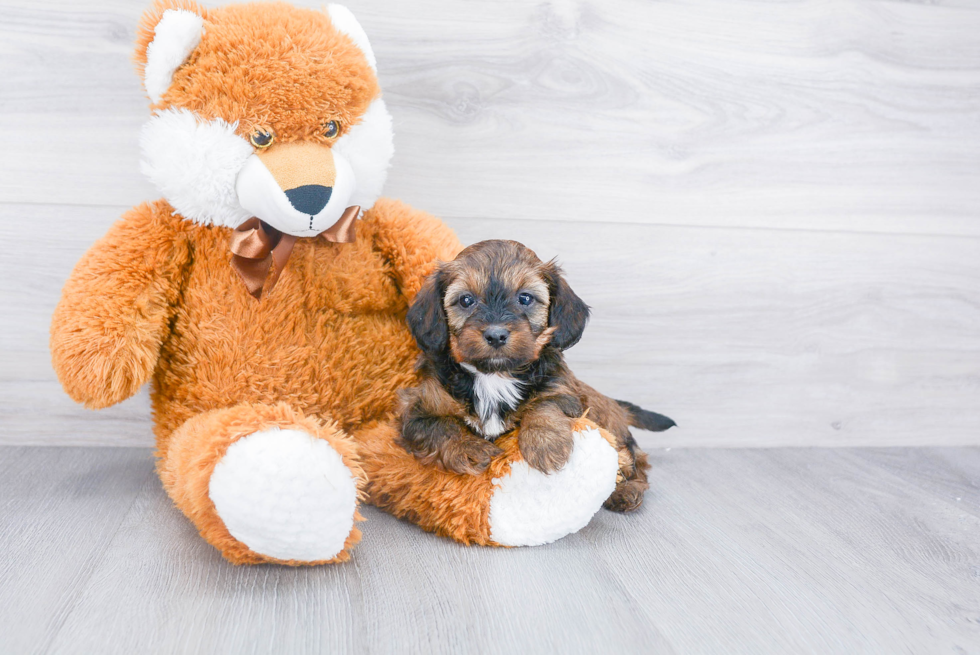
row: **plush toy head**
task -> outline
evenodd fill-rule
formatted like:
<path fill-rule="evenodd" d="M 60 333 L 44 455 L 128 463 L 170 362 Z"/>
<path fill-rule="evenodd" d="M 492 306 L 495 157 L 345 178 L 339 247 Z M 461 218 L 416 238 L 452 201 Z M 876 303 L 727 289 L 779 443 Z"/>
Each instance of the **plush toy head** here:
<path fill-rule="evenodd" d="M 258 3 L 206 9 L 188 0 L 161 0 L 143 16 L 135 57 L 154 113 L 141 134 L 142 169 L 179 214 L 200 224 L 236 227 L 254 216 L 287 234 L 312 237 L 332 226 L 351 205 L 368 210 L 380 195 L 393 150 L 391 121 L 378 87 L 375 59 L 364 31 L 346 8 L 331 4 L 323 11 L 296 8 L 284 3 Z"/>

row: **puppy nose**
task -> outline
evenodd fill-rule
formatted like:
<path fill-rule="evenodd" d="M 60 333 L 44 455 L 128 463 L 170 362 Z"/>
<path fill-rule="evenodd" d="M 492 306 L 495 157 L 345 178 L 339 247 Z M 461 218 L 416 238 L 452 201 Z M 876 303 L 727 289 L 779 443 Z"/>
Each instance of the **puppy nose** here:
<path fill-rule="evenodd" d="M 506 344 L 510 333 L 506 328 L 499 326 L 493 326 L 484 331 L 483 336 L 489 345 L 495 348 L 499 348 Z"/>
<path fill-rule="evenodd" d="M 320 185 L 305 185 L 284 191 L 291 205 L 300 212 L 312 216 L 320 212 L 326 205 L 331 197 L 332 187 L 328 187 Z"/>

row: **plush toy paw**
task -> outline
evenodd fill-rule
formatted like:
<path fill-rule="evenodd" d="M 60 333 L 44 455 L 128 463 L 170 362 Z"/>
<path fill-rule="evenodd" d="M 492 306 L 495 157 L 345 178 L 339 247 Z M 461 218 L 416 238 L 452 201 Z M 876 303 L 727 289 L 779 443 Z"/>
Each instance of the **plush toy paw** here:
<path fill-rule="evenodd" d="M 509 473 L 493 481 L 495 487 L 490 502 L 489 512 L 490 538 L 498 544 L 508 546 L 525 546 L 549 543 L 584 528 L 614 490 L 618 465 L 618 454 L 598 429 L 588 428 L 574 433 L 567 461 L 560 469 L 549 474 L 542 472 L 525 461 L 512 461 Z"/>
<path fill-rule="evenodd" d="M 209 495 L 220 518 L 231 535 L 255 553 L 278 560 L 315 561 L 330 560 L 344 550 L 345 543 L 353 528 L 357 499 L 355 480 L 337 452 L 324 440 L 298 430 L 272 428 L 243 437 L 229 446 L 225 454 L 215 467 L 209 483 Z"/>
<path fill-rule="evenodd" d="M 175 503 L 193 522 L 202 536 L 227 559 L 235 564 L 271 562 L 298 565 L 344 561 L 361 536 L 354 523 L 362 519 L 356 508 L 364 478 L 352 439 L 335 425 L 309 417 L 281 402 L 275 405 L 242 404 L 193 416 L 177 429 L 159 452 L 158 469 L 165 488 Z"/>

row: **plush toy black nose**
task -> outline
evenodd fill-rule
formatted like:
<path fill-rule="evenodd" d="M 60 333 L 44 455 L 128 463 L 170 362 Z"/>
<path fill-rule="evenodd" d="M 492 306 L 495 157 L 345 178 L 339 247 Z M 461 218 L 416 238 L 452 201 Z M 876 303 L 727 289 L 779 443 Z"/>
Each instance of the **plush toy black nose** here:
<path fill-rule="evenodd" d="M 320 212 L 326 205 L 331 197 L 332 187 L 328 187 L 319 185 L 305 185 L 284 191 L 291 205 L 300 212 L 312 216 Z"/>
<path fill-rule="evenodd" d="M 510 333 L 506 328 L 499 326 L 493 326 L 484 331 L 483 335 L 488 344 L 494 348 L 499 348 L 506 344 Z"/>

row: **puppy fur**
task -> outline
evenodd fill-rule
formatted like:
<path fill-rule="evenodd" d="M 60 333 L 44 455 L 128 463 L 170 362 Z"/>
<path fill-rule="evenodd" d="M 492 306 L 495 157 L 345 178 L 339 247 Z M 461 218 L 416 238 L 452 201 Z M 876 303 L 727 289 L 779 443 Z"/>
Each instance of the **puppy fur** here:
<path fill-rule="evenodd" d="M 516 241 L 490 240 L 475 244 L 462 251 L 455 260 L 440 265 L 424 284 L 407 315 L 409 327 L 422 352 L 417 365 L 421 384 L 400 392 L 401 435 L 404 447 L 422 460 L 461 474 L 482 472 L 501 451 L 493 442 L 499 436 L 516 429 L 522 458 L 531 466 L 547 474 L 562 468 L 572 451 L 572 421 L 588 411 L 588 417 L 618 439 L 620 470 L 616 489 L 604 505 L 609 509 L 626 512 L 638 508 L 647 487 L 648 460 L 629 431 L 630 426 L 659 431 L 675 425 L 671 419 L 628 403 L 612 400 L 576 378 L 566 366 L 562 352 L 579 341 L 589 318 L 589 307 L 572 291 L 555 262 L 543 262 L 529 249 Z"/>

